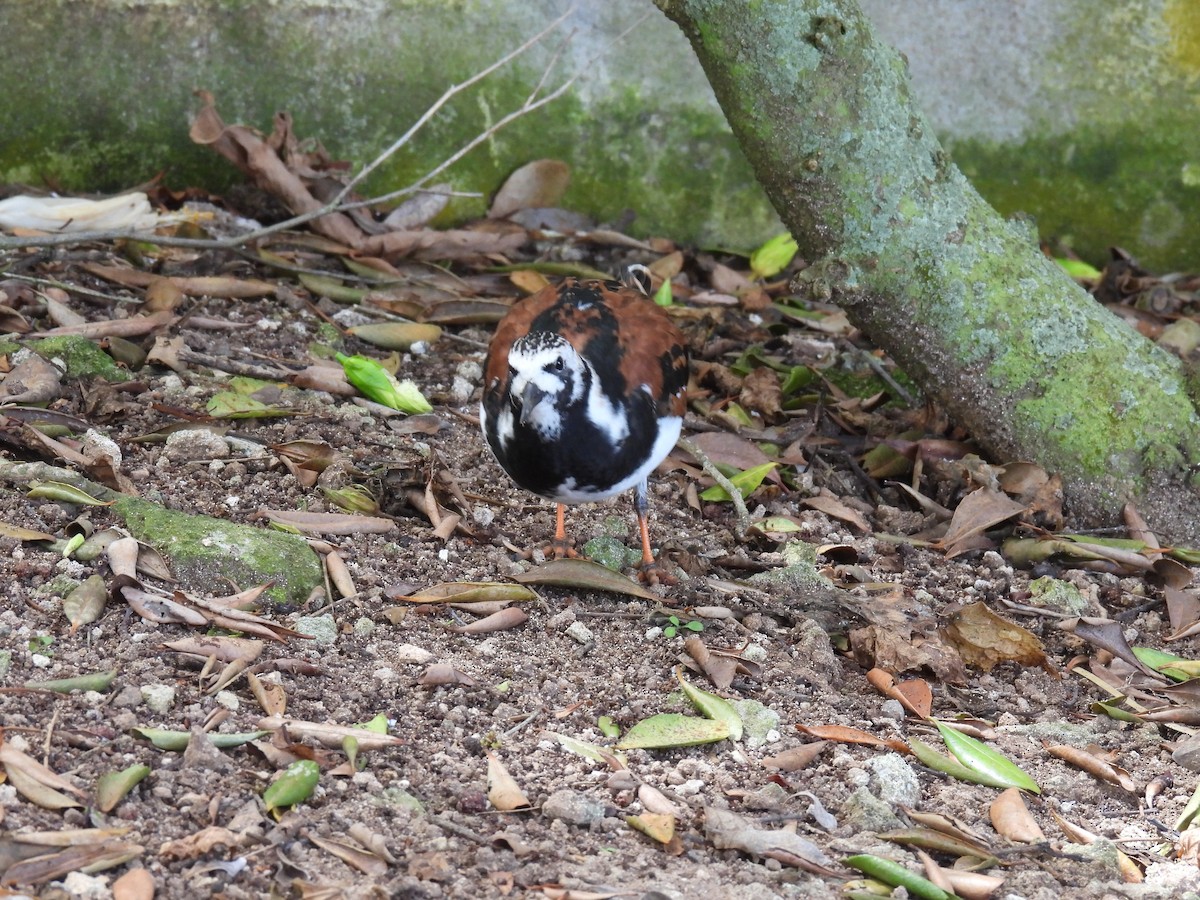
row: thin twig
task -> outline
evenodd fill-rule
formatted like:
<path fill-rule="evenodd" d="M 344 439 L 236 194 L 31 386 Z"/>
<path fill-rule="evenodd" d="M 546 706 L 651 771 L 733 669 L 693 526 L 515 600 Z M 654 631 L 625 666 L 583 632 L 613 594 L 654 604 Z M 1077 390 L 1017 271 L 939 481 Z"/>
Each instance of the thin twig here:
<path fill-rule="evenodd" d="M 745 536 L 749 524 L 750 516 L 742 494 L 732 482 L 718 470 L 706 453 L 693 441 L 689 438 L 679 438 L 677 445 L 693 456 L 701 465 L 704 472 L 714 479 L 717 485 L 723 488 L 730 497 L 734 505 L 737 517 L 735 531 L 739 539 Z"/>
<path fill-rule="evenodd" d="M 365 200 L 343 202 L 351 190 L 410 141 L 451 99 L 535 46 L 560 25 L 574 10 L 574 4 L 565 13 L 536 35 L 508 54 L 461 83 L 452 86 L 395 142 L 355 175 L 332 200 L 319 207 L 277 223 L 242 234 L 220 239 L 204 239 L 161 236 L 141 231 L 104 231 L 61 233 L 34 237 L 0 237 L 0 249 L 12 249 L 80 243 L 85 241 L 140 240 L 164 246 L 204 249 L 231 249 L 331 214 L 377 204 L 421 190 L 426 183 L 515 120 L 535 111 L 563 95 L 579 77 L 578 72 L 549 94 L 535 99 L 561 55 L 562 48 L 556 51 L 534 90 L 521 106 L 486 129 L 434 168 L 405 188 Z"/>

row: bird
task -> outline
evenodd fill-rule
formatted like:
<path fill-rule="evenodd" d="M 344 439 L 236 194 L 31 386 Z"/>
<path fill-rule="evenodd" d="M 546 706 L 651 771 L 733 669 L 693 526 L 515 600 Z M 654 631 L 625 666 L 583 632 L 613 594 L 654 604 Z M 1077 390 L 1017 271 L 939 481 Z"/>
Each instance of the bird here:
<path fill-rule="evenodd" d="M 663 309 L 645 295 L 646 267 L 629 267 L 638 270 L 623 281 L 566 277 L 515 303 L 497 327 L 486 356 L 480 411 L 481 430 L 496 461 L 520 488 L 556 502 L 556 533 L 552 546 L 555 558 L 574 555 L 566 536 L 564 506 L 602 500 L 632 489 L 643 554 L 638 578 L 651 584 L 669 580 L 655 562 L 649 535 L 647 480 L 678 441 L 686 408 L 689 356 L 685 338 Z"/>

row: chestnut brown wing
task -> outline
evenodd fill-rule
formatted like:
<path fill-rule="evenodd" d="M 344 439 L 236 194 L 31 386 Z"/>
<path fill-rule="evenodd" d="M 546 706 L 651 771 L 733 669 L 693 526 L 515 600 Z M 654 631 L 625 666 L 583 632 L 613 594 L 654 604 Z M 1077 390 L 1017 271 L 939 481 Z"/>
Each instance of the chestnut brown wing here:
<path fill-rule="evenodd" d="M 684 337 L 663 309 L 635 289 L 625 288 L 619 291 L 606 293 L 606 299 L 619 326 L 618 340 L 621 375 L 629 391 L 637 390 L 645 384 L 658 405 L 660 414 L 682 416 L 686 408 L 686 390 L 688 379 L 688 353 Z"/>

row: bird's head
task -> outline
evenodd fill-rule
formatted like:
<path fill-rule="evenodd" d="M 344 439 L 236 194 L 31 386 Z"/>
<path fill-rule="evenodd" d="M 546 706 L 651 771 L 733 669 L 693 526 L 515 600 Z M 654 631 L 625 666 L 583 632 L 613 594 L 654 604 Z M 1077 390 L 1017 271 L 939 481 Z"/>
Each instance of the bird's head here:
<path fill-rule="evenodd" d="M 564 337 L 550 332 L 530 332 L 513 343 L 508 358 L 510 375 L 508 397 L 515 419 L 523 426 L 534 429 L 545 439 L 554 439 L 559 436 L 564 415 L 571 406 L 584 401 L 587 389 L 587 363 Z"/>

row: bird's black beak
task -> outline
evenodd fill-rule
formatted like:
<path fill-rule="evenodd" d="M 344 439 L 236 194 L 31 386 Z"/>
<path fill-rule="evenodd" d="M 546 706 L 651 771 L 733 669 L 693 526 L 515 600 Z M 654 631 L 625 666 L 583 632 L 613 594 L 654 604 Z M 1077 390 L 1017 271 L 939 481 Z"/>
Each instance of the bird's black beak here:
<path fill-rule="evenodd" d="M 527 425 L 534 410 L 538 405 L 547 399 L 551 395 L 531 382 L 526 385 L 520 399 L 519 417 L 521 425 Z"/>

